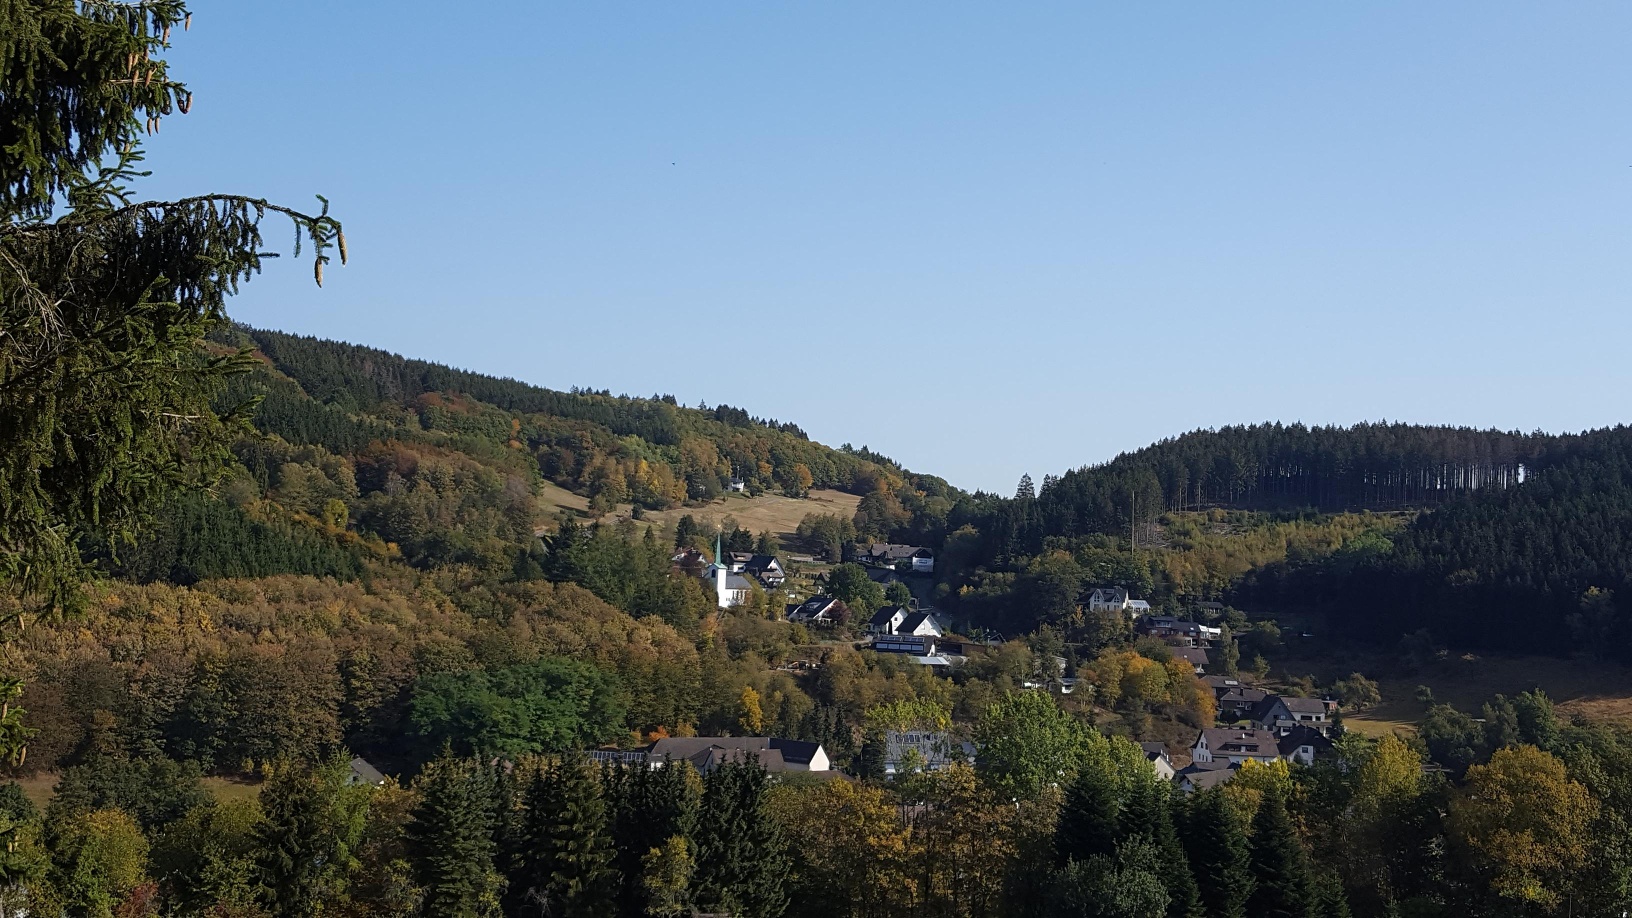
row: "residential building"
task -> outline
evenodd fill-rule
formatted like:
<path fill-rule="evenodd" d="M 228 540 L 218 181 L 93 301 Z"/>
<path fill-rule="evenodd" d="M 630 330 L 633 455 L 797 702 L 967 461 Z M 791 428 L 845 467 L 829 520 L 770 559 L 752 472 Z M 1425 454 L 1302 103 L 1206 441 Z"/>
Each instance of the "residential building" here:
<path fill-rule="evenodd" d="M 903 653 L 921 656 L 934 656 L 937 651 L 937 639 L 933 636 L 911 635 L 889 635 L 879 634 L 872 639 L 871 650 L 882 653 Z"/>
<path fill-rule="evenodd" d="M 1089 612 L 1126 612 L 1129 600 L 1128 590 L 1117 587 L 1105 587 L 1093 589 L 1089 595 L 1088 608 Z"/>
<path fill-rule="evenodd" d="M 1266 764 L 1278 760 L 1281 756 L 1278 736 L 1271 731 L 1256 729 L 1229 728 L 1209 728 L 1202 731 L 1191 750 L 1192 760 L 1199 763 L 1222 761 L 1234 764 L 1255 761 Z"/>
<path fill-rule="evenodd" d="M 1207 651 L 1200 648 L 1175 648 L 1171 651 L 1173 657 L 1191 664 L 1196 674 L 1203 675 L 1209 662 Z"/>
<path fill-rule="evenodd" d="M 1216 676 L 1204 676 L 1202 680 L 1213 689 L 1218 709 L 1218 716 L 1221 721 L 1228 722 L 1249 718 L 1256 706 L 1270 694 L 1265 691 L 1250 687 L 1232 677 L 1220 675 Z"/>
<path fill-rule="evenodd" d="M 902 562 L 910 562 L 911 570 L 916 573 L 931 573 L 934 568 L 934 556 L 931 550 L 923 547 L 888 543 L 871 543 L 860 555 L 859 560 L 878 566 L 893 567 Z"/>
<path fill-rule="evenodd" d="M 1141 742 L 1140 745 L 1158 777 L 1165 781 L 1173 780 L 1176 773 L 1170 757 L 1167 752 L 1165 744 L 1158 742 Z"/>
<path fill-rule="evenodd" d="M 955 762 L 972 762 L 974 755 L 973 743 L 957 741 L 951 734 L 940 731 L 918 730 L 886 731 L 885 774 L 891 776 L 911 771 L 942 771 Z"/>
<path fill-rule="evenodd" d="M 638 750 L 590 750 L 585 756 L 595 762 L 660 767 L 670 762 L 687 760 L 704 775 L 723 764 L 755 761 L 768 772 L 830 772 L 830 759 L 820 744 L 772 737 L 667 737 Z"/>
<path fill-rule="evenodd" d="M 346 783 L 350 785 L 364 785 L 378 788 L 386 782 L 385 776 L 363 758 L 355 757 L 350 760 L 350 768 Z"/>
<path fill-rule="evenodd" d="M 911 613 L 907 607 L 898 605 L 887 605 L 878 609 L 869 621 L 868 632 L 877 635 L 893 635 Z"/>
<path fill-rule="evenodd" d="M 745 562 L 739 572 L 758 581 L 768 589 L 774 589 L 781 586 L 786 580 L 786 573 L 779 559 L 770 555 L 754 554 Z"/>
<path fill-rule="evenodd" d="M 1179 789 L 1187 795 L 1227 783 L 1239 773 L 1239 766 L 1222 760 L 1205 763 L 1193 763 L 1176 773 Z"/>
<path fill-rule="evenodd" d="M 1126 602 L 1125 610 L 1130 616 L 1136 619 L 1150 614 L 1152 610 L 1148 602 L 1144 600 L 1137 600 L 1131 599 Z"/>
<path fill-rule="evenodd" d="M 1336 703 L 1321 699 L 1271 695 L 1266 695 L 1253 708 L 1247 717 L 1255 727 L 1281 734 L 1298 725 L 1309 726 L 1323 733 L 1329 732 Z"/>
<path fill-rule="evenodd" d="M 843 623 L 847 611 L 842 602 L 829 595 L 820 595 L 811 598 L 800 604 L 790 607 L 788 614 L 789 621 L 799 623 L 823 626 L 833 626 Z"/>
<path fill-rule="evenodd" d="M 1222 640 L 1222 629 L 1170 616 L 1149 616 L 1141 619 L 1138 624 L 1139 632 L 1167 640 L 1182 641 L 1193 647 L 1197 647 Z"/>
<path fill-rule="evenodd" d="M 728 481 L 728 491 L 738 493 L 745 493 L 747 490 L 747 484 L 744 479 L 733 477 Z"/>
<path fill-rule="evenodd" d="M 1306 766 L 1313 765 L 1317 759 L 1334 754 L 1336 748 L 1333 742 L 1319 730 L 1304 724 L 1297 724 L 1289 729 L 1279 740 L 1278 747 L 1283 758 Z"/>
<path fill-rule="evenodd" d="M 941 637 L 945 633 L 931 613 L 920 611 L 908 615 L 897 627 L 894 633 L 898 635 L 907 635 Z"/>

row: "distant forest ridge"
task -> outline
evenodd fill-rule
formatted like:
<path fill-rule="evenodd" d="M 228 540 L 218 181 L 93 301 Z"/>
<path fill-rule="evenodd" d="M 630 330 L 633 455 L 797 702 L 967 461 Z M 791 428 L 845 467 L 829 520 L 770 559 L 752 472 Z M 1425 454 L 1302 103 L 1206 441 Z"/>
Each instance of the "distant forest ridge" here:
<path fill-rule="evenodd" d="M 216 345 L 251 347 L 264 362 L 264 370 L 236 378 L 219 400 L 224 407 L 259 397 L 254 424 L 292 444 L 320 446 L 344 456 L 359 453 L 378 440 L 428 441 L 466 453 L 491 454 L 495 448 L 530 456 L 533 472 L 598 501 L 599 510 L 624 502 L 655 509 L 717 497 L 735 480 L 752 493 L 774 489 L 797 496 L 812 488 L 835 488 L 865 495 L 882 486 L 891 492 L 905 485 L 941 493 L 951 491 L 944 481 L 912 474 L 888 458 L 863 448 L 832 448 L 813 442 L 796 424 L 757 417 L 733 405 L 687 408 L 670 395 L 635 397 L 585 389 L 562 391 L 404 357 L 380 349 L 236 325 L 214 337 Z"/>
<path fill-rule="evenodd" d="M 1168 510 L 1217 508 L 1252 509 L 1383 510 L 1434 506 L 1467 491 L 1510 488 L 1530 474 L 1597 450 L 1605 439 L 1625 432 L 1624 426 L 1574 434 L 1551 434 L 1383 422 L 1349 426 L 1310 426 L 1275 422 L 1193 431 L 1120 456 L 1109 462 L 1044 478 L 1037 496 L 1050 535 L 1125 528 L 1133 514 L 1148 520 Z"/>

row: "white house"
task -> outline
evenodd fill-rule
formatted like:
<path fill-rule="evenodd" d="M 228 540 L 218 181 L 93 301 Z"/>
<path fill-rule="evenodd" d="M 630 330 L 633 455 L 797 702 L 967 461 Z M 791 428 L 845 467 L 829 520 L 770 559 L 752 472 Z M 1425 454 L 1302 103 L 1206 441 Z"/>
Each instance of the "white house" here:
<path fill-rule="evenodd" d="M 1159 742 L 1141 742 L 1140 745 L 1157 776 L 1164 781 L 1169 781 L 1173 779 L 1176 773 L 1174 766 L 1164 744 Z"/>
<path fill-rule="evenodd" d="M 1127 590 L 1115 587 L 1095 588 L 1089 595 L 1088 608 L 1089 612 L 1124 612 L 1128 609 L 1129 598 Z"/>
<path fill-rule="evenodd" d="M 944 632 L 931 614 L 927 612 L 917 612 L 909 615 L 902 620 L 893 633 L 897 635 L 904 635 L 938 637 L 944 636 Z"/>
<path fill-rule="evenodd" d="M 734 477 L 729 480 L 728 489 L 730 492 L 743 493 L 747 491 L 747 485 L 744 479 Z"/>
<path fill-rule="evenodd" d="M 916 573 L 932 573 L 934 568 L 934 556 L 931 550 L 923 547 L 888 543 L 871 543 L 862 555 L 861 560 L 880 566 L 894 567 L 897 563 L 905 561 L 910 562 L 911 570 Z"/>
<path fill-rule="evenodd" d="M 1335 703 L 1320 699 L 1267 695 L 1255 705 L 1249 716 L 1254 727 L 1283 735 L 1300 725 L 1325 733 L 1330 729 Z"/>
<path fill-rule="evenodd" d="M 755 554 L 750 557 L 737 572 L 756 579 L 769 589 L 781 586 L 786 580 L 786 573 L 779 559 L 770 555 Z"/>
<path fill-rule="evenodd" d="M 956 741 L 949 733 L 927 730 L 886 731 L 885 773 L 890 777 L 910 770 L 923 771 L 942 771 L 955 762 L 973 762 L 974 748 L 972 743 Z"/>
<path fill-rule="evenodd" d="M 1192 760 L 1198 763 L 1226 762 L 1239 765 L 1249 760 L 1267 764 L 1280 759 L 1279 738 L 1271 731 L 1255 729 L 1225 728 L 1210 728 L 1202 731 L 1191 750 Z"/>
<path fill-rule="evenodd" d="M 1283 758 L 1306 766 L 1314 764 L 1316 757 L 1323 753 L 1328 753 L 1335 749 L 1335 744 L 1321 732 L 1309 726 L 1299 724 L 1290 730 L 1279 740 L 1279 748 Z"/>
<path fill-rule="evenodd" d="M 832 596 L 820 595 L 811 598 L 789 610 L 788 619 L 794 622 L 822 625 L 836 625 L 839 621 L 842 604 Z"/>
<path fill-rule="evenodd" d="M 869 622 L 868 627 L 869 632 L 876 635 L 894 635 L 910 613 L 906 607 L 897 605 L 888 605 L 882 607 L 875 612 Z"/>

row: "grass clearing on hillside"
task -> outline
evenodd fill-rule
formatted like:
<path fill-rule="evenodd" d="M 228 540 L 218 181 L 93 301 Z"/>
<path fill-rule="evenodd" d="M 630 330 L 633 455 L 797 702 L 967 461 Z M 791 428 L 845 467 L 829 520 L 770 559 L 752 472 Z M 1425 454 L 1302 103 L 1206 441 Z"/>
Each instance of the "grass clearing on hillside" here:
<path fill-rule="evenodd" d="M 1565 717 L 1579 715 L 1589 719 L 1632 724 L 1632 672 L 1620 665 L 1583 660 L 1542 657 L 1522 657 L 1470 654 L 1454 654 L 1410 672 L 1403 671 L 1395 655 L 1374 654 L 1315 661 L 1292 659 L 1276 663 L 1277 673 L 1313 674 L 1322 685 L 1357 671 L 1377 680 L 1384 703 L 1369 711 L 1344 717 L 1345 726 L 1367 735 L 1383 735 L 1398 730 L 1412 733 L 1426 712 L 1426 706 L 1416 700 L 1417 686 L 1428 686 L 1436 700 L 1478 717 L 1480 707 L 1498 693 L 1509 697 L 1539 687 L 1549 695 Z"/>
<path fill-rule="evenodd" d="M 48 805 L 59 777 L 55 773 L 44 772 L 21 778 L 13 779 L 18 783 L 29 800 L 38 808 L 42 810 Z"/>
<path fill-rule="evenodd" d="M 734 518 L 738 526 L 755 533 L 768 531 L 785 543 L 792 538 L 801 520 L 808 514 L 833 514 L 847 519 L 854 517 L 861 497 L 834 490 L 814 490 L 804 499 L 792 498 L 777 494 L 766 494 L 754 497 L 733 493 L 704 506 L 688 506 L 662 511 L 646 511 L 637 526 L 653 525 L 658 531 L 671 530 L 682 516 L 690 514 L 706 529 L 720 525 L 729 517 Z M 540 534 L 554 531 L 556 518 L 564 511 L 574 517 L 589 521 L 588 499 L 550 482 L 543 482 L 538 497 Z M 632 505 L 625 504 L 600 518 L 600 522 L 611 523 L 631 519 Z"/>
<path fill-rule="evenodd" d="M 541 486 L 537 503 L 541 517 L 545 520 L 547 531 L 553 531 L 556 518 L 564 511 L 574 516 L 586 516 L 588 511 L 588 500 L 552 482 L 544 481 Z"/>
<path fill-rule="evenodd" d="M 785 543 L 792 538 L 801 520 L 808 514 L 833 514 L 849 519 L 853 517 L 860 502 L 860 497 L 835 490 L 812 490 L 804 500 L 769 493 L 754 498 L 734 493 L 702 507 L 683 507 L 662 511 L 648 511 L 636 525 L 652 524 L 660 531 L 672 530 L 682 516 L 690 514 L 706 529 L 722 524 L 728 517 L 734 518 L 739 527 L 756 533 L 768 531 Z M 611 521 L 629 518 L 628 508 L 622 508 L 605 519 Z"/>
<path fill-rule="evenodd" d="M 218 801 L 229 802 L 257 799 L 261 788 L 261 782 L 224 777 L 206 776 L 201 779 L 202 787 Z M 22 787 L 26 796 L 41 810 L 45 809 L 51 801 L 59 776 L 53 772 L 43 772 L 14 780 Z"/>

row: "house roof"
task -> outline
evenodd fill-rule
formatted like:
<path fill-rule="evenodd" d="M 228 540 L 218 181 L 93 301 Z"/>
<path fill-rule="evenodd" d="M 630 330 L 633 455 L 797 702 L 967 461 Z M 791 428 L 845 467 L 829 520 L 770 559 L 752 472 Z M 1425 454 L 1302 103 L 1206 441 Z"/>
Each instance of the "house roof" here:
<path fill-rule="evenodd" d="M 754 759 L 768 771 L 784 771 L 791 765 L 809 766 L 822 747 L 817 743 L 770 737 L 668 737 L 654 742 L 647 750 L 649 758 L 675 760 L 686 759 L 702 770 L 729 762 L 742 762 Z"/>
<path fill-rule="evenodd" d="M 926 557 L 931 557 L 932 553 L 925 547 L 890 543 L 871 543 L 868 552 L 869 557 L 882 558 L 890 560 L 902 560 L 917 556 Z"/>
<path fill-rule="evenodd" d="M 1195 666 L 1206 666 L 1209 662 L 1207 653 L 1204 649 L 1194 648 L 1174 648 L 1171 652 L 1173 657 L 1183 660 Z"/>
<path fill-rule="evenodd" d="M 1278 737 L 1271 731 L 1255 729 L 1223 728 L 1208 728 L 1200 734 L 1205 737 L 1208 749 L 1215 755 L 1242 754 L 1240 755 L 1277 757 L 1279 753 Z"/>
<path fill-rule="evenodd" d="M 1328 705 L 1326 701 L 1316 698 L 1297 697 L 1283 696 L 1281 700 L 1292 713 L 1319 714 L 1324 714 L 1327 710 Z"/>
<path fill-rule="evenodd" d="M 929 613 L 925 612 L 918 612 L 912 614 L 905 618 L 899 627 L 900 631 L 907 633 L 913 632 L 927 620 L 934 626 L 936 630 L 939 630 L 939 625 L 935 623 Z"/>
<path fill-rule="evenodd" d="M 817 617 L 832 609 L 838 603 L 834 597 L 826 595 L 818 595 L 807 600 L 803 603 L 793 607 L 790 613 L 790 617 Z"/>
<path fill-rule="evenodd" d="M 385 776 L 363 758 L 354 756 L 350 763 L 350 770 L 352 778 L 355 783 L 376 786 L 380 784 L 385 780 Z"/>
<path fill-rule="evenodd" d="M 1227 691 L 1231 689 L 1245 687 L 1237 677 L 1222 675 L 1208 675 L 1201 678 L 1204 682 L 1216 691 Z"/>
<path fill-rule="evenodd" d="M 1210 763 L 1195 763 L 1176 773 L 1178 778 L 1188 783 L 1197 790 L 1204 790 L 1227 783 L 1238 774 L 1238 769 L 1228 764 Z"/>
<path fill-rule="evenodd" d="M 764 571 L 773 566 L 780 568 L 781 564 L 775 556 L 756 554 L 751 557 L 746 563 L 745 569 L 749 572 L 754 573 L 759 573 Z"/>
<path fill-rule="evenodd" d="M 1300 724 L 1292 728 L 1278 743 L 1278 748 L 1282 756 L 1289 756 L 1301 746 L 1312 746 L 1317 754 L 1322 751 L 1335 748 L 1335 744 L 1319 731 L 1305 725 Z"/>
<path fill-rule="evenodd" d="M 1141 742 L 1140 745 L 1145 753 L 1147 760 L 1155 760 L 1167 755 L 1165 744 L 1160 742 Z"/>
<path fill-rule="evenodd" d="M 907 611 L 905 607 L 897 605 L 888 605 L 882 607 L 875 612 L 871 618 L 869 624 L 874 627 L 882 627 L 890 623 L 897 614 L 905 614 Z"/>
<path fill-rule="evenodd" d="M 1221 704 L 1228 704 L 1233 706 L 1250 705 L 1255 706 L 1259 704 L 1265 699 L 1272 696 L 1262 690 L 1244 686 L 1230 688 L 1220 693 L 1215 692 L 1218 696 L 1217 700 Z"/>

